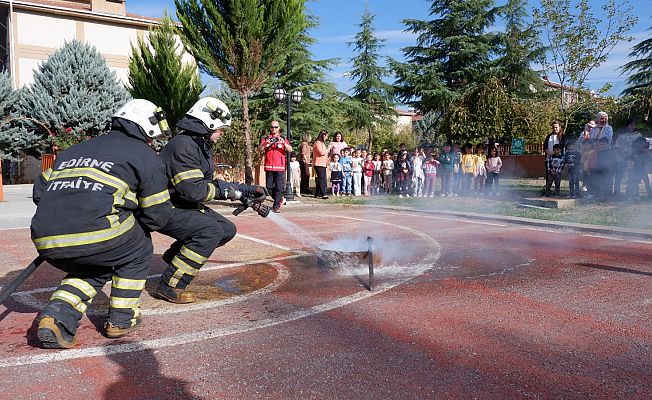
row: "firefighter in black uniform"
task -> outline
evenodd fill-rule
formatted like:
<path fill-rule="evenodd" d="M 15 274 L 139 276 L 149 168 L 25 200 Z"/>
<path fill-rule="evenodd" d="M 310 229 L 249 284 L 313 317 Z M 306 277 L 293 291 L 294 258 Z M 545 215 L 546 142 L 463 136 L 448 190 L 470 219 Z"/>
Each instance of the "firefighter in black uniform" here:
<path fill-rule="evenodd" d="M 111 132 L 73 146 L 59 154 L 53 167 L 45 171 L 34 184 L 33 198 L 38 207 L 31 223 L 31 237 L 38 251 L 50 264 L 68 273 L 37 318 L 38 326 L 37 335 L 41 345 L 46 348 L 69 348 L 74 346 L 79 321 L 95 296 L 107 282 L 111 281 L 110 305 L 105 328 L 106 335 L 112 338 L 121 337 L 140 326 L 139 298 L 144 286 L 154 250 L 148 232 L 159 229 L 167 224 L 172 211 L 164 165 L 147 143 L 149 139 L 169 132 L 165 114 L 152 103 L 146 100 L 137 99 L 128 102 L 114 115 Z"/>
<path fill-rule="evenodd" d="M 173 214 L 168 225 L 159 231 L 177 240 L 164 254 L 162 259 L 169 264 L 163 274 L 154 296 L 174 303 L 190 303 L 195 301 L 194 293 L 185 289 L 216 248 L 225 244 L 236 236 L 236 227 L 232 222 L 203 204 L 214 199 L 238 200 L 240 195 L 251 198 L 256 197 L 264 199 L 267 195 L 266 189 L 260 186 L 237 184 L 213 179 L 214 167 L 212 146 L 231 124 L 231 116 L 226 105 L 216 98 L 208 97 L 199 100 L 176 125 L 181 131 L 165 145 L 160 154 L 166 167 L 169 181 L 171 199 L 174 206 Z"/>

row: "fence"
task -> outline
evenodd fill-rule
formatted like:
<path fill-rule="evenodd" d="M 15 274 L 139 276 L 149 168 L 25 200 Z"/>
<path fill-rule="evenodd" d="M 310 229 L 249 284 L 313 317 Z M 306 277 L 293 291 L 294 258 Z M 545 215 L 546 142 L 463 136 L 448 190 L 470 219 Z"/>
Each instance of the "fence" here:
<path fill-rule="evenodd" d="M 544 151 L 542 142 L 539 144 L 526 144 L 525 149 L 525 154 L 543 154 Z M 505 144 L 497 146 L 498 150 L 498 155 L 501 156 L 511 155 L 511 144 Z"/>

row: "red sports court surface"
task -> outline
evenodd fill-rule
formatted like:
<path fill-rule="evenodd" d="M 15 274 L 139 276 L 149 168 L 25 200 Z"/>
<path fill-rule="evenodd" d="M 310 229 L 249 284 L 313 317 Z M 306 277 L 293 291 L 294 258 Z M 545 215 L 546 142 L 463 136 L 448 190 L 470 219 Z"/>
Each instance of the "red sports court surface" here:
<path fill-rule="evenodd" d="M 367 267 L 319 270 L 304 238 L 295 238 L 270 220 L 263 220 L 249 211 L 236 219 L 240 237 L 215 252 L 193 285 L 200 298 L 196 304 L 177 307 L 142 294 L 143 328 L 124 338 L 113 341 L 102 336 L 101 327 L 106 310 L 106 294 L 99 295 L 79 331 L 77 347 L 63 351 L 34 348 L 35 332 L 32 321 L 63 275 L 47 264 L 41 267 L 0 310 L 0 399 L 62 399 L 85 398 L 121 399 L 310 398 L 420 399 L 429 398 L 651 398 L 652 390 L 652 246 L 645 240 L 609 238 L 498 223 L 491 223 L 412 212 L 322 207 L 301 209 L 284 208 L 282 216 L 321 242 L 360 240 L 372 235 L 385 260 L 375 271 L 376 289 L 367 291 Z M 4 285 L 35 257 L 27 228 L 1 231 L 0 285 Z M 171 240 L 161 236 L 154 236 L 156 259 L 146 291 L 152 291 L 164 266 L 159 257 Z"/>

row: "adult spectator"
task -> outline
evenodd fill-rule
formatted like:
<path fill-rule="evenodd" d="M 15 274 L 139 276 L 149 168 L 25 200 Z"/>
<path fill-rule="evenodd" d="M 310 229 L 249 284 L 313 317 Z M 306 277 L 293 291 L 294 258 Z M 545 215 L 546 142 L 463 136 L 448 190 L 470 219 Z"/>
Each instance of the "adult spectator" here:
<path fill-rule="evenodd" d="M 585 124 L 583 132 L 580 135 L 577 142 L 579 146 L 579 151 L 583 160 L 584 160 L 583 165 L 587 164 L 589 154 L 592 150 L 590 138 L 590 133 L 592 129 L 596 126 L 596 122 L 594 120 L 590 120 Z M 582 180 L 582 187 L 579 189 L 583 192 L 587 191 L 588 170 L 582 166 L 580 179 Z"/>
<path fill-rule="evenodd" d="M 622 179 L 626 173 L 626 160 L 632 156 L 632 145 L 636 139 L 643 137 L 642 135 L 636 131 L 636 121 L 630 118 L 627 122 L 623 132 L 618 135 L 615 143 L 615 147 L 617 158 L 617 165 L 616 167 L 613 194 L 617 196 L 620 195 L 620 190 Z"/>
<path fill-rule="evenodd" d="M 266 173 L 266 185 L 269 192 L 272 196 L 274 200 L 273 211 L 279 213 L 282 204 L 286 181 L 286 154 L 292 152 L 292 148 L 288 141 L 281 137 L 279 122 L 274 120 L 270 125 L 270 134 L 266 137 L 262 138 L 258 150 L 264 154 L 264 169 Z"/>
<path fill-rule="evenodd" d="M 341 132 L 336 132 L 334 135 L 333 139 L 328 150 L 328 158 L 332 157 L 333 154 L 337 154 L 341 156 L 341 152 L 343 149 L 348 147 L 347 143 L 344 140 L 343 136 Z"/>
<path fill-rule="evenodd" d="M 611 147 L 612 143 L 613 131 L 612 127 L 608 123 L 608 114 L 605 112 L 597 112 L 596 119 L 597 123 L 595 127 L 593 127 L 590 133 L 590 140 L 593 141 L 601 140 L 603 138 L 607 138 L 608 146 Z"/>
<path fill-rule="evenodd" d="M 307 133 L 302 136 L 301 144 L 299 151 L 299 156 L 298 160 L 300 165 L 300 193 L 305 194 L 312 194 L 309 188 L 310 169 L 311 161 L 311 152 L 312 148 L 310 144 L 311 139 L 311 135 Z"/>
<path fill-rule="evenodd" d="M 566 145 L 563 131 L 559 122 L 554 120 L 551 126 L 552 130 L 550 134 L 547 135 L 543 143 L 544 153 L 545 151 L 546 182 L 549 182 L 550 178 L 548 165 L 550 160 L 554 153 L 554 145 L 560 145 L 561 150 L 565 149 Z"/>
<path fill-rule="evenodd" d="M 313 163 L 316 175 L 315 179 L 316 183 L 315 197 L 326 199 L 328 198 L 327 194 L 326 170 L 329 160 L 329 152 L 324 142 L 328 139 L 328 132 L 325 130 L 321 130 L 313 144 Z"/>

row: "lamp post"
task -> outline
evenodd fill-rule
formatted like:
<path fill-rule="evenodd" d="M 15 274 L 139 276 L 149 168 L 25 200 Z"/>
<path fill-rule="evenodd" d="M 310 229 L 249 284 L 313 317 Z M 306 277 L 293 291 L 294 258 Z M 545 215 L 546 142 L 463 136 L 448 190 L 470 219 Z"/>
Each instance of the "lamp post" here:
<path fill-rule="evenodd" d="M 287 139 L 291 144 L 291 112 L 292 114 L 291 106 L 292 102 L 299 104 L 301 102 L 303 95 L 301 91 L 295 89 L 289 96 L 283 87 L 279 87 L 274 90 L 274 98 L 280 103 L 285 102 L 286 106 L 287 135 Z M 286 190 L 285 197 L 287 201 L 293 201 L 294 199 L 291 183 L 290 160 L 292 154 L 288 154 L 286 158 L 287 177 L 286 184 Z"/>

